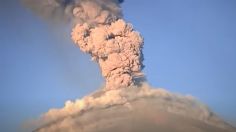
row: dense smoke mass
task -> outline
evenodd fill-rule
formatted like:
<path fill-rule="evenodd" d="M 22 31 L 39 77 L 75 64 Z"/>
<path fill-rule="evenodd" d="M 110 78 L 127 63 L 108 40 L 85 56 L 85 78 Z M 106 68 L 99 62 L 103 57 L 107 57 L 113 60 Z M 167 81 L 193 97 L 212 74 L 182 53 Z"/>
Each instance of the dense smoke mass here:
<path fill-rule="evenodd" d="M 77 131 L 84 132 L 150 132 L 155 132 L 159 131 L 164 132 L 231 132 L 235 131 L 235 129 L 220 119 L 204 105 L 200 103 L 190 96 L 184 96 L 176 94 L 173 94 L 163 89 L 153 89 L 146 84 L 141 85 L 143 86 L 137 87 L 135 86 L 128 89 L 117 89 L 108 91 L 104 90 L 98 91 L 81 99 L 74 101 L 67 101 L 64 108 L 58 109 L 51 109 L 38 120 L 33 123 L 37 126 L 42 126 L 35 130 L 35 132 L 56 132 L 60 131 L 77 132 Z"/>
<path fill-rule="evenodd" d="M 132 25 L 127 23 L 122 19 L 122 15 L 120 6 L 119 4 L 123 1 L 113 0 L 63 0 L 43 0 L 39 1 L 33 0 L 26 0 L 25 2 L 29 7 L 33 9 L 42 16 L 54 18 L 50 16 L 59 16 L 65 19 L 70 19 L 75 25 L 71 34 L 72 35 L 72 39 L 80 48 L 84 52 L 89 53 L 94 61 L 98 62 L 101 70 L 102 74 L 106 81 L 106 89 L 115 89 L 128 87 L 140 83 L 137 81 L 144 77 L 141 71 L 144 68 L 142 63 L 143 59 L 142 49 L 143 45 L 143 39 L 139 33 L 133 29 Z"/>
<path fill-rule="evenodd" d="M 106 89 L 113 89 L 122 88 L 134 85 L 136 77 L 142 76 L 141 70 L 143 66 L 142 65 L 142 54 L 141 50 L 142 48 L 143 40 L 139 33 L 133 30 L 132 26 L 126 23 L 122 20 L 118 20 L 108 25 L 103 25 L 92 28 L 87 24 L 82 24 L 84 25 L 79 24 L 74 28 L 72 34 L 72 38 L 76 44 L 78 44 L 81 50 L 84 52 L 91 53 L 92 59 L 98 62 L 102 72 L 102 74 L 106 79 Z"/>

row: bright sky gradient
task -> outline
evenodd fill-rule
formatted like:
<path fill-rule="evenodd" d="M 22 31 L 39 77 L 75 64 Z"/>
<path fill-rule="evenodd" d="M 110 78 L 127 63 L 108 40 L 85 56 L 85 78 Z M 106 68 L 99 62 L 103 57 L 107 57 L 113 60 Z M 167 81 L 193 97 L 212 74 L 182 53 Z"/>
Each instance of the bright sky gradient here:
<path fill-rule="evenodd" d="M 133 25 L 143 36 L 145 40 L 144 53 L 145 60 L 144 63 L 146 66 L 144 70 L 148 81 L 153 87 L 161 87 L 173 92 L 184 94 L 190 94 L 206 104 L 214 111 L 222 117 L 236 124 L 236 50 L 236 0 L 151 0 L 147 1 L 143 0 L 126 0 L 122 5 L 125 19 Z M 19 131 L 19 126 L 25 121 L 29 119 L 36 118 L 42 113 L 53 107 L 63 107 L 65 100 L 79 98 L 86 95 L 102 86 L 103 80 L 97 65 L 90 61 L 90 57 L 82 53 L 70 40 L 70 28 L 67 26 L 57 25 L 57 26 L 47 23 L 22 6 L 18 0 L 6 0 L 1 2 L 0 7 L 0 120 L 0 131 L 9 132 Z"/>

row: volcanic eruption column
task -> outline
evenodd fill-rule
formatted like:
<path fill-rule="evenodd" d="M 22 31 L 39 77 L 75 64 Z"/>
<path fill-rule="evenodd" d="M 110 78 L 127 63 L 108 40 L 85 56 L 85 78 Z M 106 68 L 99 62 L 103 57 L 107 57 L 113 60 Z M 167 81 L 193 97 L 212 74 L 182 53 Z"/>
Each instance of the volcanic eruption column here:
<path fill-rule="evenodd" d="M 142 62 L 143 58 L 142 53 L 143 39 L 139 33 L 133 30 L 132 25 L 125 22 L 122 18 L 122 13 L 120 5 L 124 0 L 23 0 L 26 5 L 33 10 L 38 14 L 48 20 L 54 20 L 57 22 L 68 21 L 75 25 L 71 33 L 72 39 L 80 48 L 84 52 L 88 53 L 92 56 L 92 60 L 96 61 L 99 64 L 102 74 L 106 81 L 106 89 L 117 89 L 131 86 L 138 82 L 143 76 L 141 71 L 143 67 Z"/>
<path fill-rule="evenodd" d="M 135 31 L 132 26 L 123 20 L 120 6 L 121 0 L 24 0 L 25 4 L 41 16 L 51 20 L 68 21 L 75 25 L 71 34 L 72 39 L 80 48 L 84 53 L 89 53 L 94 61 L 98 62 L 102 73 L 106 80 L 105 91 L 98 91 L 81 99 L 77 99 L 75 102 L 67 101 L 64 108 L 58 109 L 51 109 L 37 120 L 31 123 L 37 132 L 60 131 L 70 131 L 72 132 L 80 130 L 84 132 L 110 131 L 129 130 L 133 131 L 145 129 L 145 131 L 151 131 L 153 126 L 157 126 L 154 131 L 160 131 L 163 127 L 167 131 L 204 131 L 202 130 L 210 131 L 221 130 L 220 132 L 226 130 L 231 130 L 231 127 L 213 113 L 204 105 L 200 103 L 193 98 L 188 96 L 183 96 L 172 94 L 162 89 L 151 89 L 150 86 L 144 83 L 140 86 L 136 85 L 143 76 L 141 71 L 143 67 L 142 63 L 143 59 L 142 51 L 143 43 L 143 39 L 139 33 Z M 169 120 L 165 125 L 156 123 L 153 117 L 160 115 L 160 110 L 166 112 L 165 118 Z M 175 116 L 169 117 L 173 114 L 179 115 L 178 122 L 183 122 L 184 125 L 176 126 L 177 123 L 172 123 L 172 120 L 176 120 Z M 141 125 L 149 120 L 149 127 Z M 188 116 L 192 124 L 185 123 Z M 135 126 L 134 119 L 138 119 Z M 132 87 L 134 84 L 134 88 L 127 89 L 127 87 Z M 201 121 L 202 125 L 196 122 Z M 145 115 L 145 119 L 141 116 Z M 147 111 L 152 110 L 153 112 Z M 145 122 L 139 123 L 141 121 Z M 126 125 L 121 125 L 123 123 Z M 146 116 L 151 118 L 149 119 Z"/>
<path fill-rule="evenodd" d="M 80 48 L 84 52 L 88 53 L 92 56 L 92 60 L 96 61 L 99 65 L 103 76 L 106 80 L 106 90 L 128 87 L 135 84 L 135 79 L 144 76 L 141 72 L 143 67 L 142 62 L 143 58 L 142 53 L 143 39 L 138 32 L 134 31 L 132 25 L 127 23 L 121 19 L 117 16 L 107 7 L 105 8 L 106 5 L 113 5 L 112 7 L 119 9 L 118 1 L 109 1 L 109 4 L 104 3 L 109 0 L 104 0 L 103 3 L 99 3 L 99 1 L 83 1 L 79 4 L 74 7 L 73 12 L 74 17 L 80 20 L 78 24 L 73 28 L 72 34 L 72 39 Z"/>

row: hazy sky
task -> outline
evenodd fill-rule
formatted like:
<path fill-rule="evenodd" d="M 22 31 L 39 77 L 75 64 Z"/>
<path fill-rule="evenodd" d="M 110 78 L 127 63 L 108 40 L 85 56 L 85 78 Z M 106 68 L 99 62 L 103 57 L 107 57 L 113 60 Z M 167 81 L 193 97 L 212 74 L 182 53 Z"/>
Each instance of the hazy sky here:
<path fill-rule="evenodd" d="M 184 94 L 191 94 L 206 104 L 214 111 L 220 115 L 236 124 L 236 95 L 236 0 L 151 0 L 147 1 L 143 0 L 126 0 L 122 5 L 125 19 L 132 24 L 143 36 L 145 40 L 144 53 L 145 60 L 144 62 L 145 66 L 144 73 L 146 74 L 148 82 L 154 87 L 161 87 L 173 92 Z M 63 107 L 65 100 L 79 98 L 101 87 L 103 80 L 97 65 L 90 61 L 90 57 L 82 53 L 70 40 L 70 27 L 63 25 L 54 25 L 47 23 L 22 6 L 18 0 L 7 0 L 1 2 L 0 7 L 0 120 L 0 131 L 17 131 L 19 125 L 28 119 L 36 118 L 42 113 L 53 107 Z"/>

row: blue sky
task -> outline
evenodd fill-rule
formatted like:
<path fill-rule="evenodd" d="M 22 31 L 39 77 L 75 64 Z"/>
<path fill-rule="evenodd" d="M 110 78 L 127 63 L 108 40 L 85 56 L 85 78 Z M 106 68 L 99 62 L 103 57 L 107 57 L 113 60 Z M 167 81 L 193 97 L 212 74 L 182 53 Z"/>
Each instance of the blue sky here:
<path fill-rule="evenodd" d="M 216 113 L 235 124 L 236 124 L 236 95 L 236 23 L 236 0 L 152 0 L 148 1 L 126 0 L 122 5 L 124 17 L 127 21 L 132 23 L 135 28 L 143 35 L 145 42 L 144 48 L 145 66 L 144 73 L 146 74 L 148 82 L 154 87 L 161 87 L 173 92 L 184 94 L 190 94 L 209 106 Z M 67 26 L 57 26 L 47 23 L 34 14 L 30 11 L 21 6 L 20 2 L 16 0 L 2 1 L 0 7 L 0 112 L 0 117 L 1 121 L 0 126 L 0 131 L 18 131 L 20 124 L 27 120 L 38 117 L 42 113 L 53 107 L 61 108 L 66 100 L 79 98 L 97 89 L 102 86 L 103 81 L 96 63 L 90 61 L 90 57 L 82 53 L 70 40 L 70 28 Z"/>

